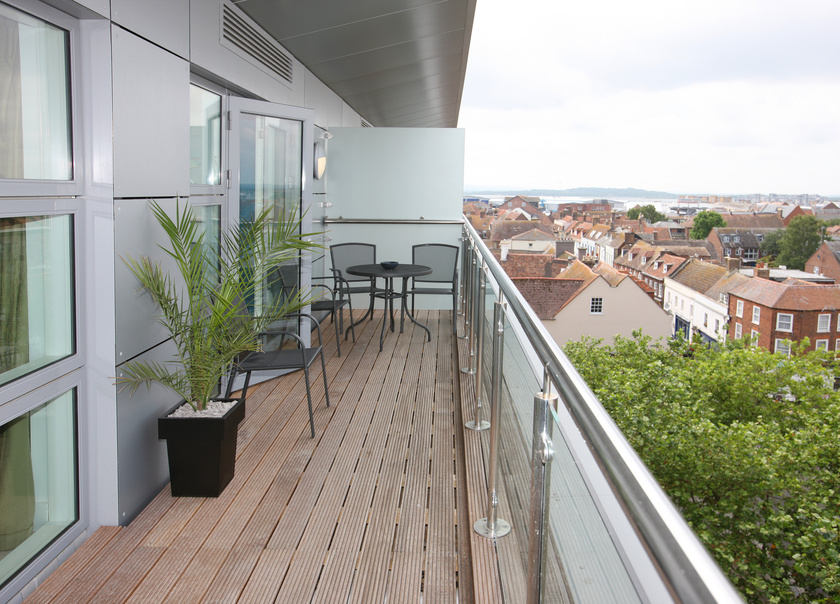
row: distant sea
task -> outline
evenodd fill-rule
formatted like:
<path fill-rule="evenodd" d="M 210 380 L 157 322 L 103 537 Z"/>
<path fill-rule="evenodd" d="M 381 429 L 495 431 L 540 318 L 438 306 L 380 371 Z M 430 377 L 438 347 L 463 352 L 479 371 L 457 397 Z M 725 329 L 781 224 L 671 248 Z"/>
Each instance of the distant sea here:
<path fill-rule="evenodd" d="M 665 213 L 671 208 L 678 207 L 698 207 L 697 203 L 680 203 L 675 199 L 628 197 L 612 197 L 600 198 L 589 196 L 544 196 L 540 197 L 547 210 L 556 211 L 559 205 L 569 203 L 590 203 L 604 199 L 608 199 L 616 211 L 625 211 L 636 206 L 652 205 L 659 211 Z M 499 205 L 504 202 L 506 195 L 501 195 L 497 193 L 473 193 L 469 195 L 488 199 L 491 205 Z"/>

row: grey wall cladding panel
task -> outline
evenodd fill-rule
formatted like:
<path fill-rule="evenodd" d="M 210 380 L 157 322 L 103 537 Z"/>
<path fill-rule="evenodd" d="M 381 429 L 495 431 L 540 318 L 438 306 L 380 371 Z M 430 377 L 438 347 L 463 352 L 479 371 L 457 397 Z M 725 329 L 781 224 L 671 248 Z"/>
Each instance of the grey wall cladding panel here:
<path fill-rule="evenodd" d="M 170 197 L 189 194 L 189 89 L 190 75 L 188 62 L 114 25 L 112 30 L 113 48 L 114 148 L 114 197 Z"/>
<path fill-rule="evenodd" d="M 117 366 L 158 345 L 169 336 L 155 318 L 159 312 L 147 293 L 139 289 L 139 283 L 122 259 L 129 257 L 137 259 L 144 255 L 160 260 L 164 270 L 174 270 L 174 263 L 157 246 L 165 242 L 165 234 L 153 216 L 147 200 L 142 199 L 115 200 L 114 210 L 115 218 L 115 254 L 116 356 Z M 157 199 L 170 215 L 174 215 L 176 199 Z M 182 199 L 181 204 L 186 203 L 187 199 Z"/>
<path fill-rule="evenodd" d="M 111 17 L 113 22 L 145 38 L 185 59 L 189 59 L 189 0 L 144 0 L 140 3 L 136 0 L 111 0 Z"/>
<path fill-rule="evenodd" d="M 179 397 L 161 386 L 155 384 L 150 390 L 142 386 L 132 397 L 125 388 L 117 394 L 118 470 L 119 498 L 119 523 L 125 526 L 141 511 L 169 480 L 168 466 L 165 441 L 159 440 L 157 434 L 157 419 L 178 402 Z M 165 358 L 170 358 L 174 351 L 174 347 L 169 342 L 146 353 L 140 359 L 160 361 Z"/>

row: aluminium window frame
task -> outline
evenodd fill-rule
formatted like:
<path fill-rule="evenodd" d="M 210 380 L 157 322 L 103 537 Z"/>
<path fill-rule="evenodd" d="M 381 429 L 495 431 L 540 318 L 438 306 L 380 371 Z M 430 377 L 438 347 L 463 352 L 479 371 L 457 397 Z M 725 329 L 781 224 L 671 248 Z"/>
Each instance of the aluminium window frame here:
<path fill-rule="evenodd" d="M 79 47 L 81 36 L 79 22 L 70 15 L 36 0 L 2 0 L 3 3 L 67 31 L 68 35 L 68 56 L 67 64 L 69 84 L 68 89 L 68 118 L 70 122 L 70 146 L 72 170 L 72 180 L 22 179 L 0 179 L 2 190 L 2 198 L 29 198 L 33 197 L 58 198 L 77 196 L 84 193 L 83 179 L 87 168 L 82 143 L 82 127 L 80 95 L 78 93 L 80 88 L 81 62 Z"/>
<path fill-rule="evenodd" d="M 107 276 L 113 274 L 113 259 L 96 257 L 93 239 L 103 237 L 109 229 L 101 227 L 103 212 L 111 213 L 112 181 L 110 175 L 98 173 L 99 161 L 112 158 L 110 124 L 110 96 L 101 100 L 95 93 L 106 86 L 105 73 L 110 74 L 110 37 L 103 35 L 111 29 L 106 18 L 82 20 L 36 0 L 0 0 L 10 6 L 68 31 L 69 112 L 73 171 L 71 180 L 11 179 L 0 180 L 0 217 L 49 216 L 72 215 L 72 249 L 71 253 L 72 307 L 75 350 L 72 354 L 0 386 L 0 423 L 4 424 L 70 391 L 75 390 L 76 502 L 77 519 L 39 553 L 29 560 L 0 590 L 0 602 L 13 598 L 42 573 L 91 526 L 94 502 L 103 500 L 101 489 L 110 485 L 92 485 L 92 468 L 104 465 L 92 457 L 91 451 L 103 441 L 102 434 L 94 434 L 93 422 L 107 420 L 94 413 L 103 398 L 96 384 L 115 372 L 112 365 L 97 359 L 91 367 L 88 347 L 92 329 L 93 298 L 102 284 L 94 270 Z M 106 435 L 103 452 L 106 456 L 112 437 Z M 107 321 L 96 329 L 106 334 L 109 328 Z"/>

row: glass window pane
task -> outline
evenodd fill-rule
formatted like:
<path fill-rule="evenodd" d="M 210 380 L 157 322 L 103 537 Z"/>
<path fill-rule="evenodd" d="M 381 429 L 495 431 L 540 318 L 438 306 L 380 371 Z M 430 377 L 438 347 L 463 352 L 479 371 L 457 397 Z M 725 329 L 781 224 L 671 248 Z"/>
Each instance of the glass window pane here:
<path fill-rule="evenodd" d="M 273 207 L 273 219 L 278 222 L 285 220 L 291 215 L 297 215 L 300 211 L 302 184 L 302 122 L 269 116 L 242 113 L 240 123 L 239 193 L 240 221 L 251 221 L 269 206 Z M 258 316 L 262 307 L 277 304 L 278 298 L 293 292 L 298 286 L 299 267 L 296 260 L 267 275 L 254 300 L 249 300 L 249 305 Z"/>
<path fill-rule="evenodd" d="M 74 353 L 73 244 L 73 221 L 71 215 L 0 218 L 0 384 L 6 383 Z"/>
<path fill-rule="evenodd" d="M 69 33 L 42 20 L 0 3 L 0 116 L 0 179 L 72 180 L 73 176 L 71 140 L 69 54 Z"/>
<path fill-rule="evenodd" d="M 221 205 L 207 205 L 205 206 L 192 206 L 191 209 L 196 221 L 199 225 L 199 233 L 203 233 L 202 244 L 207 250 L 206 257 L 209 259 L 215 259 L 215 266 L 207 266 L 208 273 L 215 275 L 217 281 L 220 270 L 221 244 Z"/>
<path fill-rule="evenodd" d="M 192 185 L 221 185 L 221 96 L 194 85 L 190 85 L 190 180 Z"/>
<path fill-rule="evenodd" d="M 70 391 L 0 427 L 0 585 L 4 584 L 28 562 L 78 519 L 78 481 L 76 469 L 76 428 L 75 391 Z"/>

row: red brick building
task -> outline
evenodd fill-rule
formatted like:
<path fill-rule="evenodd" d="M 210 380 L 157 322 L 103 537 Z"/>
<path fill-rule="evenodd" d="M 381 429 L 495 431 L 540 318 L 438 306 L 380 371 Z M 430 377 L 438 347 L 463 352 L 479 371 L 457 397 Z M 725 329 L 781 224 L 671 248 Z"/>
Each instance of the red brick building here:
<path fill-rule="evenodd" d="M 827 350 L 840 350 L 840 285 L 817 285 L 794 279 L 788 279 L 780 283 L 756 277 L 730 291 L 728 308 L 730 317 L 728 336 L 732 339 L 753 336 L 759 346 L 776 352 L 787 353 L 790 347 L 786 340 L 797 342 L 807 337 L 811 341 L 808 350 L 819 348 Z"/>
<path fill-rule="evenodd" d="M 840 241 L 825 241 L 807 261 L 804 270 L 807 272 L 827 277 L 833 278 L 836 283 L 840 283 Z"/>

